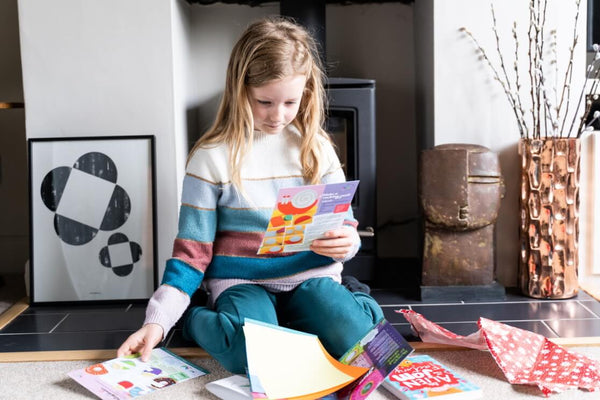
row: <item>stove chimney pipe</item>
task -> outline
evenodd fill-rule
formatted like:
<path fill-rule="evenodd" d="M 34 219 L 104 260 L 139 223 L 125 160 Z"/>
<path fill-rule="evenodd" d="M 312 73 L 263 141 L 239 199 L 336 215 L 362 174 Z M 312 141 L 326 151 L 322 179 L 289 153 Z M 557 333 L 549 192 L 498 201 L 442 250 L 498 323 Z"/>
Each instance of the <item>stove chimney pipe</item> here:
<path fill-rule="evenodd" d="M 293 18 L 296 22 L 304 26 L 313 36 L 317 42 L 319 55 L 325 69 L 326 55 L 326 31 L 325 27 L 326 13 L 326 0 L 306 0 L 302 1 L 294 0 L 280 0 L 280 15 Z"/>

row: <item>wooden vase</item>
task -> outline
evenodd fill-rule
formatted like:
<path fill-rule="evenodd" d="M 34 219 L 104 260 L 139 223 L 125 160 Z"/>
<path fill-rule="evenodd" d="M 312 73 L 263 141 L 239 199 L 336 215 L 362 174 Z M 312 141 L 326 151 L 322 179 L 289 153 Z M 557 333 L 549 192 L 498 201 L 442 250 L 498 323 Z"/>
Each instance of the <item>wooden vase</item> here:
<path fill-rule="evenodd" d="M 574 297 L 578 292 L 578 253 L 580 164 L 581 144 L 578 138 L 546 138 L 542 139 L 520 139 L 519 152 L 521 158 L 520 229 L 519 285 L 522 292 L 527 296 L 544 299 L 562 299 Z"/>

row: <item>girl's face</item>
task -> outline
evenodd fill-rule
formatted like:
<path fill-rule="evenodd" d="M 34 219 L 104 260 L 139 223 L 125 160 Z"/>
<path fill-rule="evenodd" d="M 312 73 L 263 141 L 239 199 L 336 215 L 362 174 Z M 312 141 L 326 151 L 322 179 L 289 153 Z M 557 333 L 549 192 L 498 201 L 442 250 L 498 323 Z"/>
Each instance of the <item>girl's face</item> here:
<path fill-rule="evenodd" d="M 273 81 L 258 87 L 250 87 L 249 90 L 250 101 L 255 129 L 270 134 L 276 134 L 280 132 L 290 123 L 294 120 L 298 112 L 306 82 L 306 75 L 292 75 L 281 79 Z"/>

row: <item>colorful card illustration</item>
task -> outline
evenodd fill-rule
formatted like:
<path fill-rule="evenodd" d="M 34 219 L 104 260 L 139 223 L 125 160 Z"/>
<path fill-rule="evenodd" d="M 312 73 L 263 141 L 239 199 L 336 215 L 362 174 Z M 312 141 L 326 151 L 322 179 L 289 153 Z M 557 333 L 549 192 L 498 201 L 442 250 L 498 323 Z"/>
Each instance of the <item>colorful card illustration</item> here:
<path fill-rule="evenodd" d="M 432 398 L 441 399 L 445 398 L 459 400 L 478 399 L 483 397 L 483 392 L 478 386 L 470 382 L 429 355 L 415 355 L 405 359 L 384 381 L 383 386 L 401 400 L 412 400 Z"/>
<path fill-rule="evenodd" d="M 309 250 L 310 243 L 314 240 L 323 237 L 325 232 L 341 227 L 349 209 L 359 181 L 358 180 L 338 183 L 303 186 L 279 189 L 277 200 L 261 245 L 257 254 L 272 254 L 284 252 L 295 252 Z"/>
<path fill-rule="evenodd" d="M 382 319 L 374 328 L 340 358 L 340 362 L 353 366 L 369 368 L 368 372 L 361 378 L 341 390 L 337 394 L 338 400 L 365 400 L 381 385 L 389 374 L 407 357 L 414 351 L 412 347 L 388 320 Z"/>
<path fill-rule="evenodd" d="M 163 348 L 153 349 L 149 362 L 142 362 L 139 354 L 113 359 L 81 369 L 69 372 L 68 375 L 100 398 L 109 400 L 120 399 L 128 399 L 139 396 L 194 378 L 205 375 L 207 371 L 191 363 Z"/>

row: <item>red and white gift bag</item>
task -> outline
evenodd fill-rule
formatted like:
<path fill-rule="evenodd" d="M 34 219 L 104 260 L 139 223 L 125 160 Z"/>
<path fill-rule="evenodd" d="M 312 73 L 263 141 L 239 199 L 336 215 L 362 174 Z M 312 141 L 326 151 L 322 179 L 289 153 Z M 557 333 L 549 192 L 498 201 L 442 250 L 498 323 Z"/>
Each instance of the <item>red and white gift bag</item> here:
<path fill-rule="evenodd" d="M 457 335 L 424 318 L 422 315 L 411 310 L 397 310 L 406 318 L 423 342 L 448 344 L 482 350 L 489 350 L 496 362 L 511 384 L 520 384 L 537 385 L 547 397 L 553 392 L 560 392 L 565 390 L 581 388 L 590 391 L 600 391 L 600 362 L 563 348 L 541 335 L 481 317 L 478 322 L 479 330 L 468 336 Z"/>

